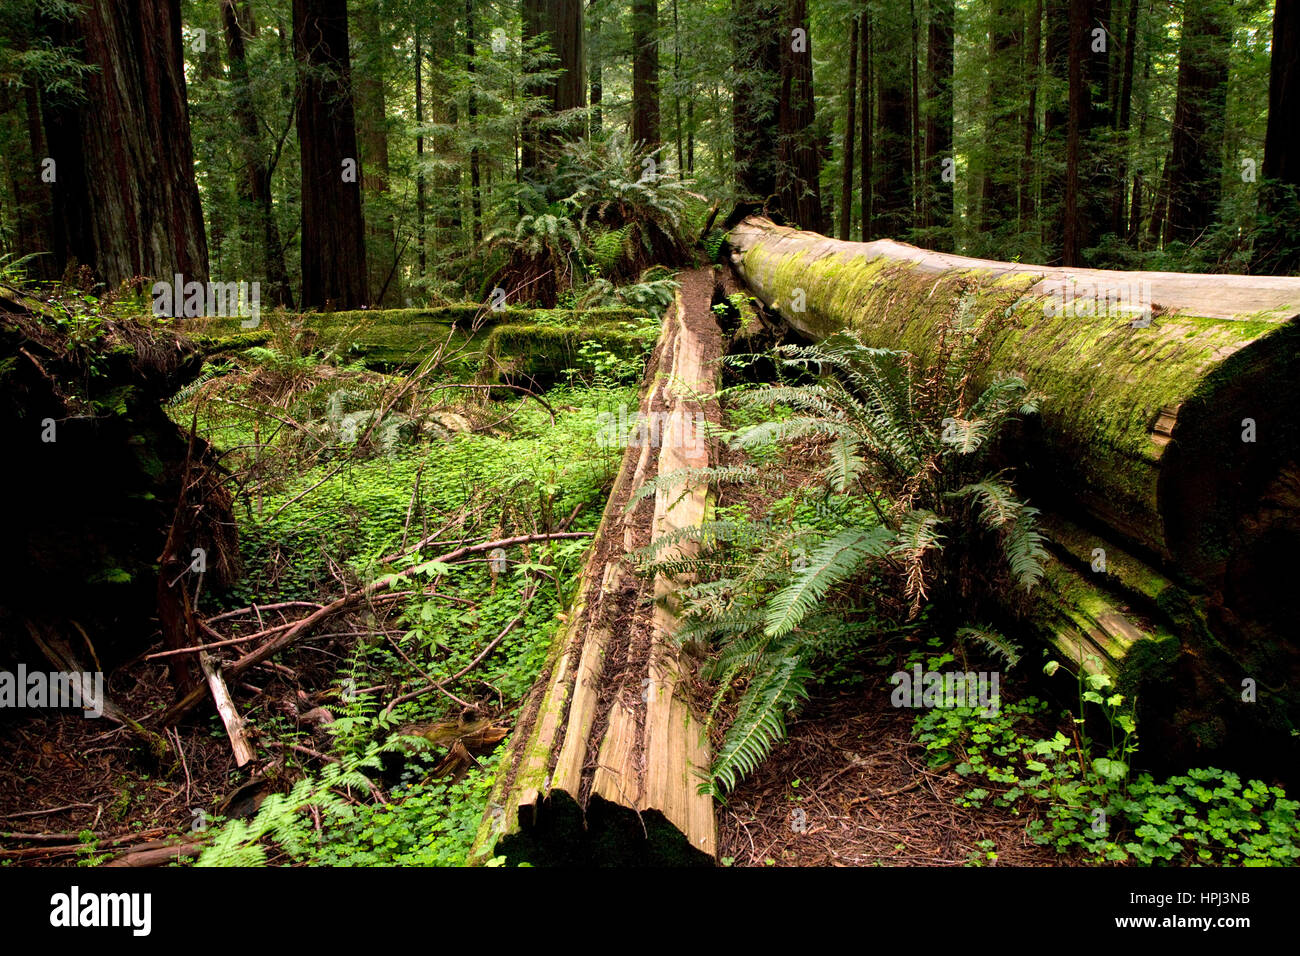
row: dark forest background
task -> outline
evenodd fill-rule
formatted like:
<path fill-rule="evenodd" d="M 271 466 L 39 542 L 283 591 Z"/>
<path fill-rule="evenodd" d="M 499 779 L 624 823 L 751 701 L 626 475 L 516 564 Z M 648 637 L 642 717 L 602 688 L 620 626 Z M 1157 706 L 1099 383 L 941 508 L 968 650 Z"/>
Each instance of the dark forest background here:
<path fill-rule="evenodd" d="M 552 303 L 589 294 L 593 282 L 646 279 L 645 269 L 674 257 L 645 224 L 671 198 L 682 236 L 718 227 L 737 200 L 756 203 L 787 222 L 847 238 L 897 238 L 935 249 L 1006 260 L 1130 269 L 1291 273 L 1300 265 L 1296 189 L 1300 179 L 1300 3 L 1295 0 L 890 0 L 883 2 L 780 0 L 98 0 L 2 0 L 0 14 L 0 255 L 7 267 L 47 281 L 81 274 L 112 287 L 141 277 L 260 281 L 263 304 L 305 309 L 419 304 L 486 295 L 498 283 L 515 299 Z M 587 267 L 571 268 L 573 251 L 582 246 Z M 595 210 L 573 196 L 600 194 Z"/>

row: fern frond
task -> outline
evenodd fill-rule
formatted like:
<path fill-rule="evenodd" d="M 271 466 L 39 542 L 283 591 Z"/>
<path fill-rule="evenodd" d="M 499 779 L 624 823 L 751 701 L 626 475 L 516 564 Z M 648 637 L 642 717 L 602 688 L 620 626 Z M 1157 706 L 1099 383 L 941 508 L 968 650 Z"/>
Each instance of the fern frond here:
<path fill-rule="evenodd" d="M 755 675 L 741 700 L 737 715 L 728 731 L 710 772 L 710 778 L 701 785 L 701 791 L 720 797 L 751 773 L 786 735 L 785 717 L 802 701 L 808 698 L 807 684 L 812 680 L 813 674 L 798 657 L 791 656 L 778 659 Z"/>
<path fill-rule="evenodd" d="M 1013 490 L 1007 483 L 995 478 L 987 478 L 982 481 L 966 485 L 947 496 L 954 499 L 974 498 L 981 523 L 987 530 L 995 530 L 1015 521 L 1019 517 L 1023 505 L 1017 498 Z"/>
<path fill-rule="evenodd" d="M 767 635 L 778 636 L 793 630 L 809 614 L 828 591 L 857 571 L 868 557 L 884 555 L 888 550 L 893 537 L 888 528 L 878 526 L 868 530 L 850 528 L 835 534 L 814 551 L 803 569 L 795 572 L 792 582 L 776 594 L 769 603 L 764 628 Z"/>
<path fill-rule="evenodd" d="M 1020 659 L 1022 649 L 999 632 L 991 628 L 983 627 L 963 627 L 958 630 L 955 636 L 960 640 L 973 641 L 1004 660 L 1008 669 L 1014 668 Z"/>
<path fill-rule="evenodd" d="M 1012 574 L 1025 589 L 1031 589 L 1042 579 L 1044 572 L 1042 563 L 1048 556 L 1043 536 L 1036 530 L 1038 510 L 1024 504 L 1018 517 L 1002 537 L 1001 547 Z"/>

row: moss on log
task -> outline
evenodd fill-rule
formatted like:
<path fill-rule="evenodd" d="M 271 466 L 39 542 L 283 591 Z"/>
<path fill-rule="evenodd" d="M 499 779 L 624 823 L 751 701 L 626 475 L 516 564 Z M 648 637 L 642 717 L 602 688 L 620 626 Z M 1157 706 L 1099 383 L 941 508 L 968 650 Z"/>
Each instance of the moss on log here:
<path fill-rule="evenodd" d="M 628 327 L 630 323 L 604 321 L 585 325 L 548 325 L 533 323 L 511 323 L 494 326 L 484 342 L 482 369 L 485 377 L 530 385 L 547 385 L 563 379 L 567 370 L 572 369 L 584 374 L 596 373 L 599 359 L 582 351 L 584 345 L 591 344 L 607 355 L 621 362 L 634 363 L 654 348 L 655 332 L 641 332 Z"/>
<path fill-rule="evenodd" d="M 1069 270 L 935 253 L 893 241 L 843 243 L 751 216 L 730 233 L 732 264 L 754 293 L 799 332 L 813 339 L 852 327 L 868 345 L 906 349 L 923 358 L 932 354 L 941 330 L 962 304 L 992 339 L 990 371 L 1019 373 L 1043 399 L 1021 477 L 1040 505 L 1106 531 L 1124 578 L 1099 584 L 1152 594 L 1171 614 L 1184 647 L 1179 667 L 1196 671 L 1195 690 L 1218 698 L 1204 703 L 1207 711 L 1237 710 L 1243 679 L 1258 681 L 1261 705 L 1243 727 L 1268 726 L 1284 735 L 1300 723 L 1300 656 L 1294 642 L 1300 627 L 1300 606 L 1288 598 L 1300 530 L 1300 278 Z M 1094 581 L 1080 591 L 1077 573 L 1065 568 L 1058 580 L 1062 594 L 1085 608 L 1075 630 L 1087 633 L 1105 654 L 1133 655 L 1133 642 L 1099 627 L 1098 615 L 1086 611 Z M 1158 672 L 1163 651 L 1147 662 Z M 1143 655 L 1159 644 L 1140 640 Z"/>
<path fill-rule="evenodd" d="M 328 313 L 265 313 L 256 328 L 244 328 L 240 317 L 179 319 L 176 327 L 209 354 L 269 344 L 276 329 L 287 328 L 299 333 L 304 347 L 321 351 L 331 350 L 345 359 L 352 358 L 374 368 L 387 369 L 413 365 L 442 344 L 450 350 L 471 343 L 464 353 L 466 360 L 479 361 L 496 327 L 537 325 L 572 328 L 605 327 L 617 322 L 643 320 L 647 315 L 638 309 L 604 308 L 581 310 L 505 309 L 495 312 L 473 303 L 425 309 L 365 310 Z"/>

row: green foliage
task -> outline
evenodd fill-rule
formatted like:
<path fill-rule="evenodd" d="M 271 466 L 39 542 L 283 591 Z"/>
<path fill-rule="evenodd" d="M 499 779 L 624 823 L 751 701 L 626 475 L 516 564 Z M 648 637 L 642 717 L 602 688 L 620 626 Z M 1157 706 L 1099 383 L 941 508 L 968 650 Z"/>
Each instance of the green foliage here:
<path fill-rule="evenodd" d="M 312 865 L 441 867 L 466 865 L 477 828 L 492 789 L 498 755 L 483 759 L 458 782 L 436 779 L 413 780 L 394 788 L 386 805 L 365 804 L 338 826 L 330 828 L 311 858 Z"/>
<path fill-rule="evenodd" d="M 976 784 L 959 802 L 967 806 L 989 802 L 1019 814 L 1034 809 L 1042 816 L 1029 822 L 1028 831 L 1034 840 L 1089 863 L 1134 863 L 1140 865 L 1295 865 L 1300 858 L 1300 802 L 1288 799 L 1283 789 L 1255 779 L 1244 783 L 1237 774 L 1214 768 L 1195 769 L 1159 781 L 1146 772 L 1132 778 L 1122 751 L 1099 757 L 1058 730 L 1051 738 L 1037 737 L 1026 727 L 1039 721 L 1047 706 L 1034 697 L 1003 705 L 993 717 L 976 708 L 932 709 L 918 716 L 914 728 L 919 741 L 926 747 L 932 767 L 950 764 Z"/>
<path fill-rule="evenodd" d="M 973 387 L 986 355 L 978 331 L 967 323 L 964 305 L 945 334 L 935 368 L 921 370 L 907 353 L 867 347 L 850 334 L 817 345 L 780 348 L 777 363 L 798 381 L 730 392 L 735 409 L 768 413 L 731 434 L 731 444 L 760 462 L 658 476 L 637 491 L 633 499 L 692 480 L 779 487 L 785 474 L 777 451 L 799 441 L 820 449 L 824 463 L 816 483 L 769 505 L 770 520 L 759 522 L 724 508 L 699 528 L 664 537 L 646 555 L 648 569 L 670 574 L 696 574 L 701 583 L 686 588 L 687 612 L 681 640 L 715 648 L 703 675 L 719 684 L 710 712 L 710 726 L 725 718 L 724 700 L 740 695 L 706 788 L 721 794 L 754 768 L 784 734 L 784 717 L 806 694 L 807 681 L 843 647 L 870 634 L 848 623 L 865 612 L 876 621 L 894 616 L 900 597 L 915 620 L 934 590 L 952 613 L 971 614 L 972 578 L 995 594 L 1033 586 L 1042 574 L 1043 544 L 1035 528 L 1035 510 L 1017 498 L 1006 473 L 988 470 L 997 437 L 1017 416 L 1034 412 L 1035 405 L 1020 379 L 999 375 L 983 390 Z M 990 628 L 966 627 L 956 637 L 983 644 L 1014 663 L 1019 649 Z M 662 554 L 685 538 L 704 545 L 702 555 L 686 559 Z"/>
<path fill-rule="evenodd" d="M 398 748 L 373 745 L 360 756 L 353 755 L 340 762 L 327 765 L 315 776 L 302 779 L 286 794 L 273 794 L 267 797 L 251 820 L 238 819 L 227 821 L 218 828 L 196 862 L 196 866 L 259 866 L 267 863 L 267 851 L 262 841 L 271 841 L 292 859 L 304 859 L 316 841 L 310 818 L 305 812 L 310 807 L 334 821 L 347 821 L 355 813 L 351 804 L 335 791 L 350 788 L 365 792 L 374 785 L 364 771 L 381 769 L 380 753 Z"/>

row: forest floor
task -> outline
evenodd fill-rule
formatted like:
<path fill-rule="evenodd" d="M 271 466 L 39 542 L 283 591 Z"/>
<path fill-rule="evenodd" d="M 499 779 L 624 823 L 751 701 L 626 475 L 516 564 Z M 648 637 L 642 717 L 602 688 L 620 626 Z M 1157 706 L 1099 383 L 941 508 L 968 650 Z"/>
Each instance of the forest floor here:
<path fill-rule="evenodd" d="M 719 847 L 722 860 L 736 866 L 955 866 L 984 865 L 1051 866 L 1066 862 L 1054 848 L 1036 844 L 1025 834 L 1029 816 L 1012 816 L 1005 808 L 958 806 L 958 799 L 971 785 L 951 769 L 928 769 L 925 749 L 912 734 L 913 711 L 890 706 L 888 676 L 882 672 L 850 691 L 815 696 L 789 725 L 789 736 L 756 771 L 739 786 L 719 809 Z"/>

